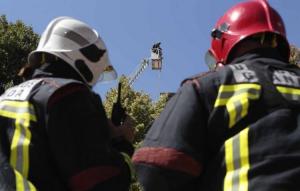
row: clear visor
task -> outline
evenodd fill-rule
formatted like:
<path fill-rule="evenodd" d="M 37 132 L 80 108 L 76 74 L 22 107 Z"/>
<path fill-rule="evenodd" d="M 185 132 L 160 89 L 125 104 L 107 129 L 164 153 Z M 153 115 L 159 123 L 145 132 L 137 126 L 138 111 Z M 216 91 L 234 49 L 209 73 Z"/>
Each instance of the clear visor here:
<path fill-rule="evenodd" d="M 217 62 L 215 58 L 211 52 L 211 51 L 208 50 L 205 55 L 205 62 L 209 69 L 210 70 L 214 70 L 216 67 Z"/>
<path fill-rule="evenodd" d="M 99 84 L 100 83 L 111 81 L 117 79 L 117 75 L 118 76 L 116 71 L 115 70 L 112 65 L 108 65 L 101 74 L 98 80 Z"/>

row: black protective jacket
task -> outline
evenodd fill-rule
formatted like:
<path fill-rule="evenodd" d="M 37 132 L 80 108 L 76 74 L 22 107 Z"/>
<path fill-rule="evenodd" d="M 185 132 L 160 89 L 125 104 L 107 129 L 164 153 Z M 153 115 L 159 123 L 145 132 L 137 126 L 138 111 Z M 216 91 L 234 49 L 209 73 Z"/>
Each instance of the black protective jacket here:
<path fill-rule="evenodd" d="M 270 50 L 259 50 L 238 58 L 231 64 L 215 72 L 188 79 L 168 103 L 161 115 L 154 123 L 148 132 L 141 148 L 135 152 L 133 159 L 135 164 L 139 180 L 146 191 L 194 191 L 198 190 L 217 191 L 223 190 L 228 191 L 240 190 L 247 191 L 267 191 L 298 190 L 300 186 L 300 104 L 300 70 L 295 66 L 287 63 L 276 57 L 276 53 Z"/>
<path fill-rule="evenodd" d="M 13 190 L 31 190 L 52 191 L 69 190 L 80 191 L 109 190 L 124 191 L 128 189 L 131 180 L 129 150 L 120 151 L 112 147 L 110 133 L 105 112 L 100 97 L 93 93 L 90 88 L 76 78 L 76 74 L 69 69 L 67 73 L 60 70 L 56 73 L 50 66 L 41 70 L 37 70 L 32 79 L 12 88 L 7 90 L 0 98 L 0 127 L 1 133 L 0 137 L 1 149 L 0 156 L 0 190 L 6 191 Z"/>

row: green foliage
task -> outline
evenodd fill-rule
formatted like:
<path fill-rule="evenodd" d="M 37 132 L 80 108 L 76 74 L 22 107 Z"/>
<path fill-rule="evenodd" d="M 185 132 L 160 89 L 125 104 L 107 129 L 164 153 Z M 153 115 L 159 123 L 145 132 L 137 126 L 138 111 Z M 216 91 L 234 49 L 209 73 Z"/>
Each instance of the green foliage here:
<path fill-rule="evenodd" d="M 121 76 L 120 80 L 122 84 L 122 91 L 121 100 L 122 106 L 126 108 L 126 113 L 134 119 L 136 126 L 134 127 L 136 132 L 135 140 L 135 144 L 140 143 L 143 139 L 146 132 L 153 121 L 159 114 L 162 110 L 165 105 L 167 98 L 163 97 L 156 102 L 152 102 L 152 101 L 149 95 L 141 91 L 134 91 L 129 85 L 128 80 L 125 76 Z M 108 116 L 111 116 L 112 108 L 113 104 L 117 98 L 117 88 L 112 88 L 106 95 L 106 100 L 105 98 L 104 106 Z"/>
<path fill-rule="evenodd" d="M 136 183 L 132 183 L 130 189 L 130 191 L 142 191 L 142 189 L 138 182 L 134 182 Z"/>
<path fill-rule="evenodd" d="M 138 147 L 143 139 L 147 131 L 151 125 L 155 118 L 157 118 L 163 109 L 167 101 L 168 96 L 163 94 L 157 102 L 153 102 L 148 94 L 141 91 L 134 91 L 129 85 L 128 80 L 125 76 L 121 76 L 120 80 L 122 84 L 122 91 L 121 100 L 122 106 L 126 108 L 126 113 L 132 117 L 135 121 L 135 138 L 134 142 L 136 147 Z M 113 104 L 117 98 L 117 87 L 112 89 L 106 94 L 106 98 L 104 102 L 104 106 L 108 116 L 111 116 L 112 108 Z M 142 190 L 137 181 L 131 185 L 130 191 L 140 191 Z"/>
<path fill-rule="evenodd" d="M 299 66 L 300 66 L 300 49 L 295 46 L 291 45 L 290 48 L 291 48 L 290 59 L 290 63 L 295 64 Z"/>
<path fill-rule="evenodd" d="M 158 101 L 154 103 L 153 108 L 154 110 L 152 116 L 153 118 L 157 118 L 160 114 L 164 108 L 166 104 L 166 103 L 168 100 L 169 99 L 168 94 L 162 94 L 158 100 Z"/>
<path fill-rule="evenodd" d="M 39 38 L 38 34 L 34 33 L 31 27 L 27 26 L 21 21 L 19 20 L 14 23 L 9 23 L 7 20 L 5 15 L 0 16 L 0 82 L 6 87 L 11 86 L 20 82 L 20 78 L 16 75 L 20 69 L 27 61 L 27 57 L 30 52 L 35 49 L 38 43 Z"/>

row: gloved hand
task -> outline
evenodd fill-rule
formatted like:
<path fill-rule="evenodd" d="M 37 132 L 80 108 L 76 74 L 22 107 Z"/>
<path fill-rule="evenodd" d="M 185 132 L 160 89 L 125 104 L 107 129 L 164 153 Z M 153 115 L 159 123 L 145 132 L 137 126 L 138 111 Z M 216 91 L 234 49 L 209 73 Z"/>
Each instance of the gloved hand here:
<path fill-rule="evenodd" d="M 111 143 L 112 147 L 116 149 L 120 152 L 124 152 L 128 154 L 130 156 L 132 156 L 134 149 L 133 145 L 135 130 L 133 127 L 134 127 L 134 121 L 130 116 L 126 116 L 125 121 L 119 126 L 115 126 L 110 120 L 108 121 L 112 134 L 112 138 Z"/>
<path fill-rule="evenodd" d="M 135 130 L 134 127 L 135 124 L 133 118 L 132 118 L 128 115 L 127 115 L 124 122 L 119 126 L 115 126 L 111 121 L 110 119 L 109 121 L 109 125 L 111 129 L 112 133 L 112 138 L 114 139 L 119 137 L 123 137 L 126 140 L 131 143 L 133 143 L 134 139 Z"/>

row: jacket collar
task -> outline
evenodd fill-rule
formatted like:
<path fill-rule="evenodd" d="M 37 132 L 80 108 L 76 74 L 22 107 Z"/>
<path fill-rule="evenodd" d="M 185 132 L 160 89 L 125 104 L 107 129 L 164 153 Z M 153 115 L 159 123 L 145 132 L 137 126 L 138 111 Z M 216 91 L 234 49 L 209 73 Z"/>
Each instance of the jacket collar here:
<path fill-rule="evenodd" d="M 276 49 L 272 48 L 262 48 L 260 49 L 256 49 L 252 51 L 250 51 L 241 56 L 234 59 L 233 60 L 230 64 L 240 63 L 246 60 L 250 60 L 260 58 L 264 58 L 276 60 L 282 63 L 284 63 L 288 64 L 280 55 L 280 54 Z"/>

